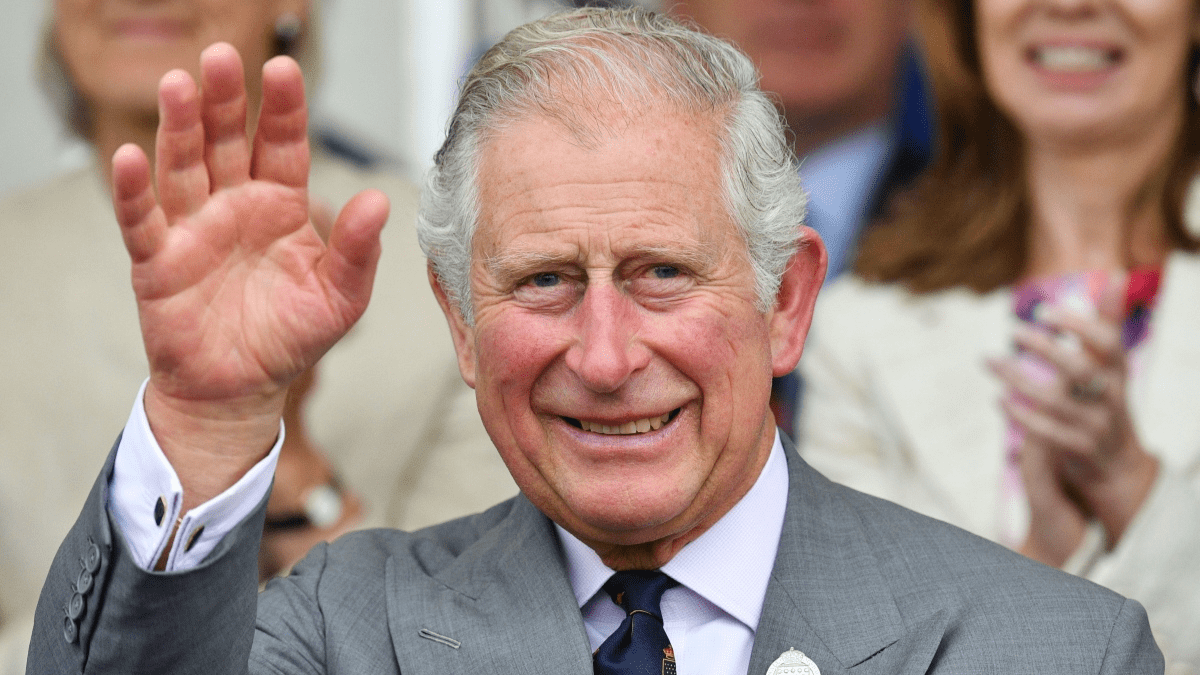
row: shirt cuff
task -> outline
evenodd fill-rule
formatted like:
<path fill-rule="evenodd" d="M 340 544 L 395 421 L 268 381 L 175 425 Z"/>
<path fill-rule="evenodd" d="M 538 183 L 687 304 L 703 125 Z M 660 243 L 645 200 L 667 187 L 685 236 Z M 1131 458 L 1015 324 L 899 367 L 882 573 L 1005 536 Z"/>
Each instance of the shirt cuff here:
<path fill-rule="evenodd" d="M 255 465 L 233 485 L 219 495 L 181 515 L 183 491 L 177 475 L 153 436 L 145 412 L 143 399 L 147 381 L 142 385 L 118 446 L 110 488 L 109 510 L 120 529 L 135 562 L 144 570 L 151 570 L 171 540 L 171 535 L 178 520 L 179 526 L 166 562 L 165 571 L 182 571 L 196 568 L 221 540 L 255 509 L 269 491 L 284 438 L 284 427 L 281 419 L 277 440 L 267 456 Z"/>

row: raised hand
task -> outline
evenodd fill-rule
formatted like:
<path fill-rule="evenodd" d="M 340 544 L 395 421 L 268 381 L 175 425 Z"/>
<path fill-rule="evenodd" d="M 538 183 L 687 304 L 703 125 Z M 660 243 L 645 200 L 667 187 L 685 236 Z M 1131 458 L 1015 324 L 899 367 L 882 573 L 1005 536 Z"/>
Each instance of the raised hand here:
<path fill-rule="evenodd" d="M 1089 317 L 1055 308 L 1039 319 L 1054 332 L 1075 336 L 1073 341 L 1056 340 L 1044 331 L 1024 327 L 1016 334 L 1017 345 L 1052 365 L 1057 375 L 1051 382 L 1035 381 L 1011 359 L 993 361 L 992 368 L 1008 386 L 1010 394 L 1002 403 L 1005 413 L 1025 430 L 1026 446 L 1037 446 L 1031 452 L 1044 453 L 1064 492 L 1074 495 L 1078 509 L 1097 519 L 1104 526 L 1110 547 L 1118 541 L 1144 501 L 1157 475 L 1158 461 L 1140 445 L 1126 402 L 1126 356 L 1121 340 L 1121 323 L 1123 319 L 1124 277 L 1111 281 L 1098 303 L 1098 317 Z"/>
<path fill-rule="evenodd" d="M 262 108 L 252 146 L 246 134 L 247 100 L 240 57 L 230 45 L 216 43 L 201 55 L 201 89 L 185 71 L 173 71 L 162 78 L 159 91 L 160 121 L 156 145 L 155 192 L 147 158 L 135 145 L 122 146 L 113 157 L 114 208 L 133 264 L 132 276 L 151 373 L 144 402 L 154 435 L 184 483 L 186 508 L 199 503 L 227 488 L 262 456 L 275 439 L 288 385 L 349 330 L 367 306 L 380 249 L 379 234 L 387 215 L 387 199 L 376 190 L 358 194 L 340 213 L 325 245 L 310 221 L 307 182 L 309 164 L 306 105 L 299 66 L 285 56 L 270 60 L 263 67 Z"/>

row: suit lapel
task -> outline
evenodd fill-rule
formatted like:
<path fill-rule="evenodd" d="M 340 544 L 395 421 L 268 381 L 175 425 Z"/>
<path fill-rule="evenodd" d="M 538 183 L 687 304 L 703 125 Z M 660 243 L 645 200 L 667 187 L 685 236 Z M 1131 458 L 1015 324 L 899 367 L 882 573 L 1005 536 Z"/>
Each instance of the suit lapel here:
<path fill-rule="evenodd" d="M 411 557 L 393 557 L 388 564 L 388 621 L 401 671 L 408 675 L 419 673 L 526 673 L 550 675 L 590 672 L 592 667 L 587 638 L 552 525 L 525 497 L 517 496 L 505 521 L 488 531 L 440 571 L 430 573 Z"/>
<path fill-rule="evenodd" d="M 405 675 L 485 672 L 550 674 L 591 672 L 592 665 L 585 631 L 551 522 L 522 497 L 516 497 L 507 516 L 443 567 L 408 556 L 393 557 L 388 564 L 388 621 L 397 659 Z M 924 673 L 942 636 L 940 615 L 906 628 L 882 571 L 878 555 L 856 512 L 842 501 L 838 488 L 807 466 L 788 442 L 789 498 L 777 559 L 768 588 L 752 654 L 750 675 L 761 675 L 782 652 L 794 647 L 813 659 L 825 675 L 851 671 L 867 673 Z"/>
<path fill-rule="evenodd" d="M 856 512 L 843 503 L 833 485 L 806 465 L 788 444 L 789 500 L 778 553 L 756 634 L 749 675 L 762 675 L 779 655 L 792 647 L 803 652 L 816 663 L 824 675 L 841 672 L 924 673 L 943 634 L 938 616 L 910 629 L 906 627 L 881 570 L 880 562 Z"/>

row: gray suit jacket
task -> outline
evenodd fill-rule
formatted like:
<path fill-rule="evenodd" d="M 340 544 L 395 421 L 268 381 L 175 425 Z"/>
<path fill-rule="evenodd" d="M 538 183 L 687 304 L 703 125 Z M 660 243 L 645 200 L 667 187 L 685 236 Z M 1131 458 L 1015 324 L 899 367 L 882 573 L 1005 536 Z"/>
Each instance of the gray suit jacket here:
<path fill-rule="evenodd" d="M 104 507 L 111 456 L 78 521 L 60 549 L 41 595 L 29 662 L 29 673 L 534 673 L 548 675 L 592 672 L 588 643 L 552 523 L 521 495 L 477 515 L 413 533 L 388 530 L 358 531 L 314 550 L 290 577 L 273 581 L 257 596 L 255 556 L 263 508 L 227 537 L 199 569 L 177 574 L 148 573 L 135 567 Z M 789 498 L 783 533 L 753 650 L 750 673 L 759 675 L 789 647 L 804 651 L 824 673 L 1163 673 L 1163 660 L 1153 643 L 1142 606 L 1091 583 L 1035 563 L 966 532 L 829 482 L 788 449 Z"/>

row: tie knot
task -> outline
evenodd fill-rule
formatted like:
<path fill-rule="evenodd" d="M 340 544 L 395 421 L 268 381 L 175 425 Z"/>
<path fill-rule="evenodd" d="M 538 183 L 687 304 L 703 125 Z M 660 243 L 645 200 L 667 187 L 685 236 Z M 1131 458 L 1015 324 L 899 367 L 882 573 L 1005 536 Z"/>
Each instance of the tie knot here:
<path fill-rule="evenodd" d="M 667 589 L 677 586 L 678 582 L 659 570 L 637 570 L 616 573 L 602 586 L 615 603 L 619 605 L 629 614 L 638 611 L 647 612 L 661 619 L 660 603 L 662 596 Z"/>

